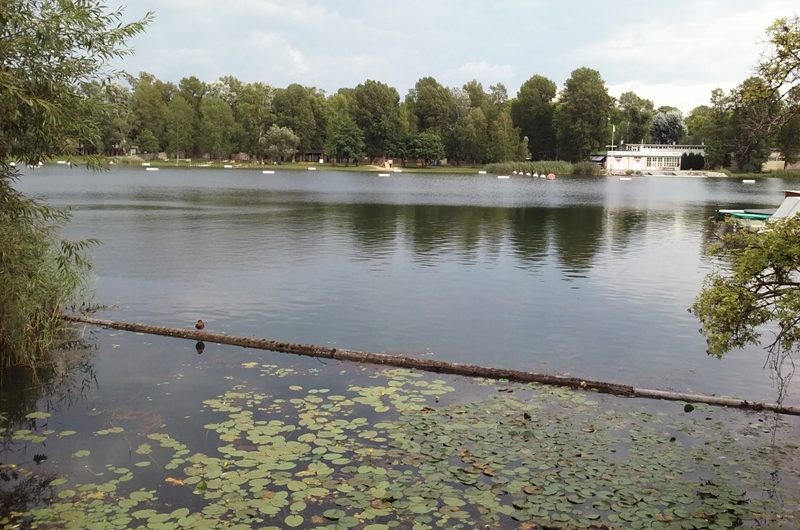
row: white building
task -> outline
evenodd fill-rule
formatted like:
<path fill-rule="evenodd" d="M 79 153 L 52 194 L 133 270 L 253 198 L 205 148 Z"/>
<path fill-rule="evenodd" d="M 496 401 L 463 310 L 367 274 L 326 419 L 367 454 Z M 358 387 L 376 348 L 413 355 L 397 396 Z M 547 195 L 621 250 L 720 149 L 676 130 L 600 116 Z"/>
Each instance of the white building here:
<path fill-rule="evenodd" d="M 635 144 L 623 144 L 619 146 L 610 146 L 605 158 L 604 167 L 608 173 L 643 172 L 661 171 L 666 170 L 672 171 L 679 170 L 681 165 L 681 157 L 685 154 L 698 154 L 705 157 L 705 145 Z"/>

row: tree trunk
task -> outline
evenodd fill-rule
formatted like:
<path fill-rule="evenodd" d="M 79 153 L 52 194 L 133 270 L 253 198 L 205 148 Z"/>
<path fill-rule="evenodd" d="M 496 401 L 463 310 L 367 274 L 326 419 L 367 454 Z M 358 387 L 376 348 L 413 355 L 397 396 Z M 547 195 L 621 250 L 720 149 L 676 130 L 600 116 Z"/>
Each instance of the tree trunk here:
<path fill-rule="evenodd" d="M 627 397 L 636 397 L 698 403 L 759 411 L 766 410 L 789 415 L 800 415 L 800 407 L 784 406 L 780 404 L 764 403 L 733 398 L 638 388 L 628 385 L 560 375 L 486 367 L 394 354 L 366 352 L 315 345 L 285 342 L 259 338 L 230 336 L 219 333 L 98 319 L 82 316 L 69 315 L 62 317 L 68 321 L 116 329 L 259 349 L 338 360 L 422 370 L 431 372 L 524 383 L 535 383 L 568 387 Z"/>

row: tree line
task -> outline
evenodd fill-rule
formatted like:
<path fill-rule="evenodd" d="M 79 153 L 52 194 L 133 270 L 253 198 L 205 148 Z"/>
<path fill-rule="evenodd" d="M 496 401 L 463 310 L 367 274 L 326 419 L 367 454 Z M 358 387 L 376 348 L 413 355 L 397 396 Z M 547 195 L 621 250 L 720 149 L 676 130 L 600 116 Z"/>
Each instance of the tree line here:
<path fill-rule="evenodd" d="M 510 98 L 506 88 L 499 83 L 487 89 L 474 79 L 459 88 L 442 86 L 434 77 L 422 77 L 402 100 L 396 88 L 370 79 L 353 88 L 342 88 L 330 96 L 316 88 L 293 84 L 280 89 L 261 82 L 245 83 L 229 75 L 209 84 L 193 76 L 181 79 L 178 84 L 163 81 L 148 73 L 125 77 L 125 83 L 104 84 L 96 81 L 81 85 L 100 130 L 99 140 L 83 142 L 82 149 L 89 154 L 120 155 L 134 145 L 142 152 L 168 152 L 169 156 L 227 158 L 233 153 L 245 153 L 256 159 L 288 160 L 297 153 L 324 152 L 344 163 L 361 159 L 391 158 L 430 161 L 446 158 L 450 163 L 480 164 L 518 160 L 582 160 L 611 141 L 611 128 L 625 122 L 625 138 L 672 141 L 680 139 L 671 131 L 656 130 L 661 114 L 678 112 L 671 108 L 653 110 L 653 103 L 628 92 L 618 100 L 611 97 L 598 71 L 589 68 L 577 68 L 558 93 L 555 82 L 537 74 L 524 83 L 515 98 Z"/>
<path fill-rule="evenodd" d="M 422 77 L 402 100 L 397 89 L 373 79 L 327 96 L 321 89 L 294 84 L 279 89 L 262 82 L 247 83 L 229 75 L 209 84 L 193 76 L 181 79 L 178 84 L 162 81 L 148 73 L 126 77 L 126 84 L 88 83 L 82 86 L 101 130 L 100 141 L 82 146 L 86 152 L 118 156 L 134 144 L 141 152 L 167 152 L 172 156 L 226 159 L 233 153 L 245 153 L 254 159 L 289 160 L 297 153 L 326 153 L 341 162 L 386 158 L 432 161 L 446 158 L 450 163 L 481 164 L 527 159 L 580 161 L 611 143 L 705 143 L 708 150 L 706 167 L 727 167 L 733 165 L 744 171 L 758 170 L 773 146 L 781 149 L 789 163 L 796 160 L 800 145 L 800 117 L 795 116 L 775 129 L 753 131 L 753 119 L 777 116 L 786 111 L 786 103 L 776 96 L 766 97 L 770 84 L 762 77 L 752 77 L 726 94 L 720 88 L 712 92 L 709 104 L 694 108 L 685 120 L 680 110 L 670 106 L 655 107 L 653 102 L 629 91 L 613 99 L 598 71 L 584 67 L 574 70 L 559 91 L 555 82 L 537 73 L 527 80 L 512 99 L 501 82 L 487 89 L 475 79 L 460 87 L 445 87 L 433 77 Z"/>

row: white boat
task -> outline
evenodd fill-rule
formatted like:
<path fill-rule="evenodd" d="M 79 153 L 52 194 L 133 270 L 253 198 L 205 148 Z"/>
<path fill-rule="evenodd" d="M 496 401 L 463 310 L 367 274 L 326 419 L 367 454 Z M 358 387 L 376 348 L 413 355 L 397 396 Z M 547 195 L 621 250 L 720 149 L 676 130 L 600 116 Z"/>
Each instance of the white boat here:
<path fill-rule="evenodd" d="M 718 210 L 716 216 L 718 220 L 731 218 L 747 229 L 753 231 L 759 231 L 765 227 L 767 223 L 778 220 L 800 215 L 800 191 L 796 190 L 784 190 L 784 199 L 776 210 L 768 209 Z"/>
<path fill-rule="evenodd" d="M 143 162 L 140 164 L 144 167 L 149 167 L 151 164 L 148 162 Z"/>
<path fill-rule="evenodd" d="M 630 177 L 619 177 L 619 180 L 622 181 L 630 181 L 633 179 Z"/>
<path fill-rule="evenodd" d="M 308 171 L 315 171 L 318 169 L 315 167 L 307 167 Z"/>
<path fill-rule="evenodd" d="M 484 170 L 480 170 L 479 169 L 478 174 L 485 174 L 488 173 Z"/>
<path fill-rule="evenodd" d="M 262 174 L 275 174 L 275 171 L 273 170 L 264 170 L 263 169 Z"/>
<path fill-rule="evenodd" d="M 378 177 L 390 177 L 390 174 L 388 173 L 380 173 L 379 172 Z"/>
<path fill-rule="evenodd" d="M 498 175 L 497 178 L 500 179 L 508 179 L 511 177 L 508 175 Z"/>
<path fill-rule="evenodd" d="M 752 184 L 756 182 L 755 181 L 754 179 L 744 179 L 743 178 L 742 183 L 748 184 Z"/>
<path fill-rule="evenodd" d="M 145 170 L 148 171 L 157 171 L 160 169 L 156 167 L 146 167 Z"/>
<path fill-rule="evenodd" d="M 60 160 L 56 162 L 57 164 L 61 165 L 65 165 L 67 162 L 63 160 Z"/>
<path fill-rule="evenodd" d="M 402 169 L 396 168 L 398 169 L 393 169 L 393 172 L 396 173 L 402 173 Z"/>
<path fill-rule="evenodd" d="M 223 168 L 228 169 L 229 169 L 233 168 L 233 165 L 227 164 L 226 163 L 223 167 Z"/>

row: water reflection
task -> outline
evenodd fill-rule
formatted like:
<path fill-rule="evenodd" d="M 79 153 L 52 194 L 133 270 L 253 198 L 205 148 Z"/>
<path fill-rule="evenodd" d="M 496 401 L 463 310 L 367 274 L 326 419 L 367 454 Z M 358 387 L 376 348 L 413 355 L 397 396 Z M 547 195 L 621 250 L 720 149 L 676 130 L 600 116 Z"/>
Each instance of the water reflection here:
<path fill-rule="evenodd" d="M 8 435 L 15 429 L 23 428 L 34 429 L 38 420 L 24 417 L 32 410 L 36 410 L 38 405 L 48 411 L 56 411 L 62 408 L 67 408 L 84 398 L 86 393 L 98 385 L 94 370 L 92 357 L 95 345 L 88 341 L 82 341 L 80 346 L 67 349 L 51 364 L 43 366 L 35 370 L 22 366 L 12 367 L 0 370 L 0 412 L 4 418 L 4 442 L 8 442 Z"/>
<path fill-rule="evenodd" d="M 104 243 L 92 250 L 98 278 L 97 296 L 100 302 L 120 305 L 108 317 L 183 326 L 202 317 L 224 332 L 379 351 L 430 352 L 442 359 L 513 368 L 565 372 L 646 386 L 746 395 L 765 400 L 774 393 L 759 347 L 733 352 L 722 361 L 707 358 L 695 317 L 686 313 L 713 263 L 703 252 L 714 234 L 708 221 L 717 207 L 740 204 L 767 206 L 780 201 L 782 182 L 770 180 L 748 188 L 732 180 L 643 178 L 628 182 L 611 179 L 564 179 L 547 183 L 537 179 L 513 179 L 499 184 L 497 179 L 471 176 L 442 177 L 401 174 L 385 180 L 362 174 L 324 172 L 265 175 L 243 171 L 163 171 L 153 174 L 127 169 L 99 175 L 46 168 L 20 181 L 28 192 L 41 193 L 55 204 L 77 207 L 68 237 L 97 237 Z"/>

